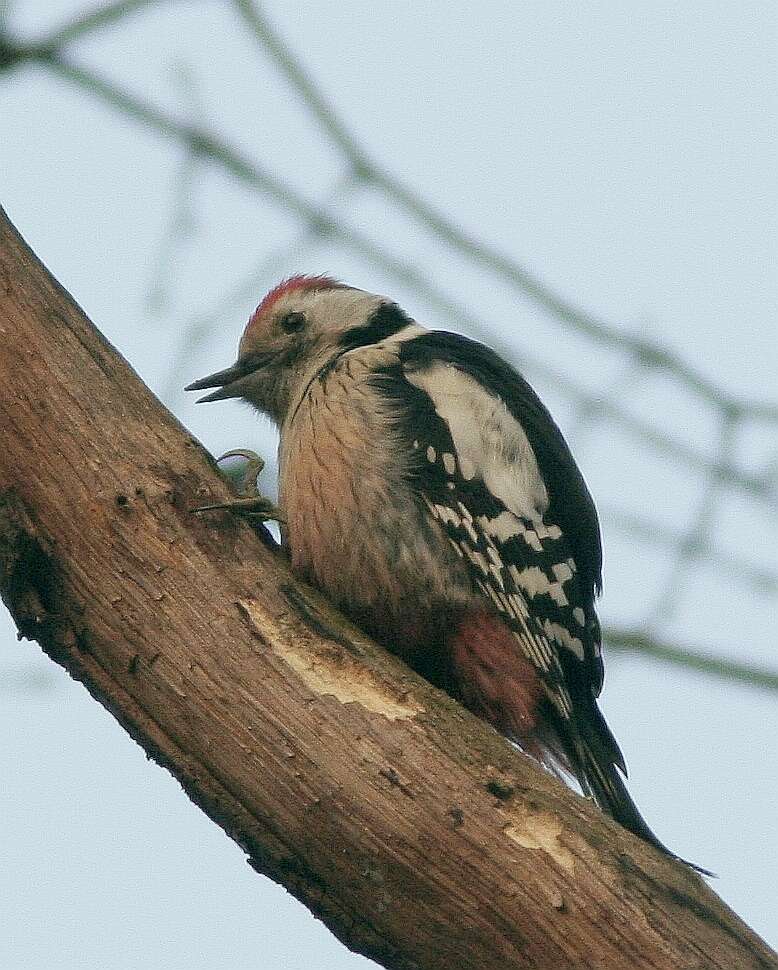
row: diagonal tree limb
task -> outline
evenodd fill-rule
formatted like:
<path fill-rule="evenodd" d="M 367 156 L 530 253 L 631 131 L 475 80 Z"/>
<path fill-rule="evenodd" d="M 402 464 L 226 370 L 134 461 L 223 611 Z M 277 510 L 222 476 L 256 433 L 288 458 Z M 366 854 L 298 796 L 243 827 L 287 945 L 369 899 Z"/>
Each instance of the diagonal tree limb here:
<path fill-rule="evenodd" d="M 301 898 L 347 945 L 392 968 L 484 970 L 518 968 L 778 968 L 775 956 L 691 870 L 658 854 L 548 776 L 501 738 L 366 639 L 289 575 L 283 561 L 246 526 L 230 518 L 202 521 L 187 510 L 226 491 L 206 454 L 154 397 L 31 253 L 0 211 L 0 587 L 22 635 L 33 638 L 108 707 L 145 750 L 171 770 L 199 806 L 245 848 L 253 865 Z"/>
<path fill-rule="evenodd" d="M 49 50 L 55 50 L 79 40 L 103 28 L 114 24 L 145 8 L 160 4 L 163 0 L 111 0 L 103 5 L 94 7 L 86 12 L 77 16 L 60 27 L 55 29 L 35 44 Z"/>
<path fill-rule="evenodd" d="M 622 627 L 609 627 L 603 632 L 608 650 L 642 656 L 706 674 L 733 683 L 737 683 L 769 691 L 778 691 L 778 671 L 773 667 L 742 663 L 717 654 L 703 652 L 696 648 L 688 648 L 662 640 L 641 630 Z"/>

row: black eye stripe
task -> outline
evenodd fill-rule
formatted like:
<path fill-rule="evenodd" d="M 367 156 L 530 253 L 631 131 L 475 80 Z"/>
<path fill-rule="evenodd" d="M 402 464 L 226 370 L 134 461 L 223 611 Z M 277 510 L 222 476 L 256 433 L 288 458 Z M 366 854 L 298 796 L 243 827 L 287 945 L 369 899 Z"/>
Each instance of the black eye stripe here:
<path fill-rule="evenodd" d="M 286 333 L 291 333 L 299 331 L 305 326 L 306 320 L 305 316 L 302 312 L 296 311 L 292 311 L 282 316 L 279 322 L 280 328 Z"/>

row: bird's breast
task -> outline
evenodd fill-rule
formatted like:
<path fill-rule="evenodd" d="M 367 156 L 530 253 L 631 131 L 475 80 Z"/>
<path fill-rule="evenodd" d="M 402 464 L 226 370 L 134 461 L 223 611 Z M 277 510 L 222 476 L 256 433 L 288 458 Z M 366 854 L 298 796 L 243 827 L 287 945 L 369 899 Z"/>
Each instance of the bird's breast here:
<path fill-rule="evenodd" d="M 407 483 L 407 463 L 383 402 L 371 384 L 369 363 L 348 358 L 312 386 L 299 406 L 290 426 L 282 428 L 280 456 L 280 503 L 287 519 L 285 538 L 294 570 L 363 624 L 374 629 L 383 621 L 389 628 L 410 610 L 417 614 L 432 610 L 435 604 L 461 601 L 471 595 L 471 583 L 436 522 L 429 517 Z"/>

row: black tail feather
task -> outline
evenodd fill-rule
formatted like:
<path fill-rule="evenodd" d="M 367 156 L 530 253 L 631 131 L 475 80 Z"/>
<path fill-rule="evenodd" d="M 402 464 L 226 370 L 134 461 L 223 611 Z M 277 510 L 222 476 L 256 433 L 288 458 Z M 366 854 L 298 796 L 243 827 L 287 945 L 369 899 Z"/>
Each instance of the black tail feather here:
<path fill-rule="evenodd" d="M 600 808 L 621 825 L 668 856 L 684 863 L 702 875 L 713 877 L 714 873 L 679 857 L 665 846 L 648 825 L 628 792 L 622 770 L 624 762 L 615 740 L 597 708 L 597 716 L 586 720 L 590 727 L 585 736 L 579 736 L 573 743 L 574 757 L 573 762 L 577 767 L 580 784 L 584 790 L 590 793 Z"/>

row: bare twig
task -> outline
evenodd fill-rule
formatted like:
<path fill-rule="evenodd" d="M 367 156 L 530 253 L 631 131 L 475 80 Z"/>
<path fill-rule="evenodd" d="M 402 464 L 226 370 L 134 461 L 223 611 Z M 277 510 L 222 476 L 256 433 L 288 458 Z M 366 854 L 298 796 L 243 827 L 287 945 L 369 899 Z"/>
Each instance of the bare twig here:
<path fill-rule="evenodd" d="M 85 14 L 69 21 L 38 41 L 36 45 L 43 49 L 57 50 L 98 30 L 116 23 L 130 15 L 145 8 L 160 4 L 164 0 L 115 0 L 115 2 L 104 4 Z"/>
<path fill-rule="evenodd" d="M 167 402 L 180 392 L 185 382 L 182 371 L 185 359 L 184 350 L 189 357 L 198 352 L 213 333 L 215 323 L 241 304 L 255 298 L 258 290 L 285 272 L 291 258 L 299 258 L 301 251 L 324 238 L 322 231 L 305 223 L 292 240 L 266 254 L 249 272 L 245 274 L 228 289 L 212 300 L 210 306 L 200 310 L 185 322 L 179 338 L 179 351 L 176 355 L 166 382 L 163 399 Z M 331 214 L 348 198 L 357 185 L 352 175 L 338 179 L 322 206 Z"/>
<path fill-rule="evenodd" d="M 734 397 L 665 347 L 653 341 L 618 328 L 582 310 L 546 284 L 531 272 L 485 242 L 470 235 L 372 159 L 348 130 L 308 73 L 264 15 L 257 4 L 249 0 L 233 0 L 235 6 L 267 54 L 272 58 L 326 133 L 365 180 L 380 188 L 397 204 L 441 239 L 476 265 L 480 265 L 532 299 L 571 330 L 638 358 L 677 377 L 685 386 L 716 407 L 723 406 L 734 412 L 747 411 L 751 416 L 778 423 L 778 407 L 769 403 L 746 402 Z"/>
<path fill-rule="evenodd" d="M 655 637 L 639 630 L 609 627 L 605 631 L 606 646 L 611 650 L 635 653 L 668 663 L 681 666 L 720 678 L 772 691 L 778 690 L 778 671 L 772 669 L 730 660 L 719 656 L 661 641 Z"/>
<path fill-rule="evenodd" d="M 191 240 L 196 230 L 196 213 L 193 205 L 194 189 L 201 159 L 187 144 L 184 148 L 175 176 L 171 211 L 153 266 L 153 273 L 147 300 L 149 309 L 159 313 L 168 301 L 173 265 L 176 256 L 181 253 L 186 241 Z M 205 117 L 204 106 L 199 98 L 193 73 L 188 65 L 180 61 L 173 68 L 171 72 L 186 102 L 192 125 L 202 124 Z"/>
<path fill-rule="evenodd" d="M 708 473 L 702 493 L 697 501 L 698 509 L 685 533 L 677 538 L 674 549 L 675 553 L 674 561 L 658 595 L 653 609 L 649 611 L 647 626 L 651 629 L 659 620 L 665 621 L 673 615 L 677 607 L 680 596 L 681 579 L 690 561 L 698 557 L 699 550 L 709 545 L 711 531 L 721 503 L 724 480 L 717 473 Z M 720 419 L 718 453 L 723 463 L 731 463 L 734 459 L 736 435 L 740 422 L 740 413 L 722 411 Z"/>
<path fill-rule="evenodd" d="M 740 582 L 763 594 L 774 596 L 778 591 L 778 573 L 747 559 L 730 554 L 714 545 L 712 541 L 703 537 L 692 546 L 687 547 L 688 561 L 704 561 L 715 565 L 733 578 L 733 583 Z M 651 518 L 625 509 L 606 506 L 601 510 L 604 519 L 632 537 L 654 545 L 661 546 L 671 551 L 677 549 L 679 538 L 677 533 Z"/>

